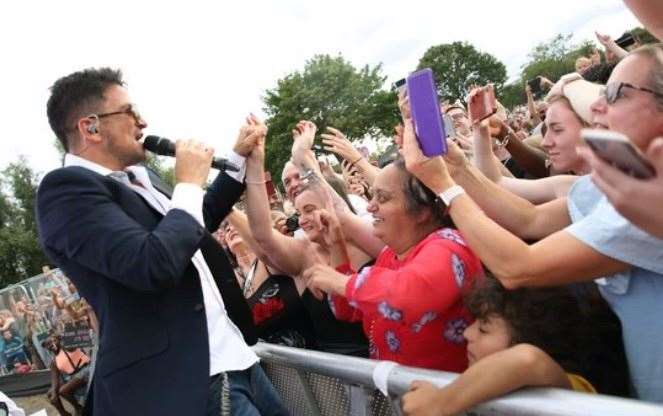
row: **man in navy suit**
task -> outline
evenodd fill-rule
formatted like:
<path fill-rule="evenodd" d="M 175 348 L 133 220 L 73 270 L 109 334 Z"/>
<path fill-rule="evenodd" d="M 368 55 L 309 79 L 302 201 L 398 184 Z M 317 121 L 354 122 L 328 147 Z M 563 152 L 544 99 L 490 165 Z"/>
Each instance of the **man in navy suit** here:
<path fill-rule="evenodd" d="M 64 167 L 51 172 L 42 180 L 36 197 L 40 241 L 47 255 L 64 271 L 95 310 L 99 320 L 99 349 L 89 407 L 95 415 L 217 415 L 221 414 L 274 415 L 287 414 L 278 396 L 259 366 L 257 357 L 247 344 L 256 342 L 252 319 L 227 259 L 209 233 L 216 229 L 243 191 L 244 161 L 258 141 L 264 138 L 264 128 L 249 124 L 242 128 L 229 159 L 241 167 L 233 176 L 221 172 L 204 192 L 214 150 L 194 141 L 178 141 L 176 145 L 175 186 L 172 196 L 144 167 L 135 165 L 145 160 L 145 152 L 139 140 L 147 124 L 131 102 L 119 71 L 104 68 L 80 71 L 61 78 L 53 85 L 47 108 L 49 123 L 66 151 Z"/>

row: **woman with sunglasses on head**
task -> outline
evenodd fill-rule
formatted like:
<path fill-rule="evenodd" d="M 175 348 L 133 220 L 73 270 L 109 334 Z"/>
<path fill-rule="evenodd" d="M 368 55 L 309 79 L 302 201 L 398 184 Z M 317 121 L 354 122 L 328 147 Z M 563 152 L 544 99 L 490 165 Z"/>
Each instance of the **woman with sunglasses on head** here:
<path fill-rule="evenodd" d="M 430 189 L 444 200 L 454 221 L 472 248 L 506 288 L 565 285 L 570 283 L 595 280 L 603 297 L 609 304 L 622 323 L 624 345 L 635 395 L 643 400 L 663 402 L 663 320 L 649 318 L 663 314 L 663 241 L 642 231 L 619 214 L 587 175 L 577 180 L 566 197 L 536 206 L 496 186 L 471 167 L 456 165 L 441 158 L 425 158 L 419 148 L 413 131 L 412 120 L 405 120 L 404 148 L 408 169 Z M 663 45 L 657 43 L 634 50 L 615 67 L 605 92 L 592 106 L 595 126 L 601 126 L 626 135 L 636 147 L 643 151 L 659 136 L 663 135 L 663 87 L 659 79 L 663 71 Z M 532 245 L 523 240 L 539 240 Z M 646 198 L 639 203 L 648 204 Z"/>
<path fill-rule="evenodd" d="M 546 98 L 548 106 L 544 123 L 542 146 L 546 151 L 551 171 L 563 174 L 540 179 L 522 179 L 504 176 L 500 169 L 501 164 L 495 156 L 491 145 L 493 136 L 503 143 L 518 139 L 508 125 L 495 117 L 492 117 L 481 125 L 474 125 L 474 141 L 475 155 L 473 162 L 477 168 L 489 178 L 506 189 L 536 204 L 547 202 L 566 194 L 579 175 L 589 173 L 589 166 L 577 153 L 577 149 L 584 146 L 580 134 L 581 129 L 591 126 L 591 104 L 598 98 L 601 86 L 586 81 L 578 74 L 573 73 L 563 76 L 551 89 Z M 470 96 L 475 95 L 479 91 L 471 91 Z"/>

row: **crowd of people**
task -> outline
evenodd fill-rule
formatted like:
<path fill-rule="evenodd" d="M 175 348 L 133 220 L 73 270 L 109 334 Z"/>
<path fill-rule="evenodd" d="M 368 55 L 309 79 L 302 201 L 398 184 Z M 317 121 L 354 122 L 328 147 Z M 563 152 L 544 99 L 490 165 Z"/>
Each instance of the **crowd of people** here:
<path fill-rule="evenodd" d="M 64 416 L 70 413 L 61 405 L 61 398 L 67 399 L 74 409 L 81 409 L 88 383 L 90 358 L 96 326 L 96 319 L 89 305 L 81 298 L 73 284 L 57 270 L 51 270 L 45 266 L 44 273 L 18 285 L 8 288 L 1 293 L 1 303 L 8 308 L 0 310 L 0 359 L 2 375 L 27 373 L 36 370 L 50 369 L 54 378 L 53 388 L 49 391 L 48 398 Z M 71 355 L 77 363 L 72 367 L 66 364 L 63 358 Z M 75 379 L 75 388 L 60 389 L 66 382 Z M 79 360 L 84 356 L 85 360 Z"/>
<path fill-rule="evenodd" d="M 663 219 L 658 209 L 663 193 L 663 44 L 638 45 L 637 39 L 625 50 L 608 36 L 596 34 L 605 49 L 577 59 L 575 71 L 554 82 L 542 77 L 526 88 L 527 104 L 510 110 L 498 103 L 493 115 L 477 120 L 479 97 L 492 86 L 472 86 L 465 101 L 439 102 L 440 114 L 446 120 L 447 150 L 443 156 L 424 157 L 418 142 L 406 91 L 398 94 L 401 122 L 394 129 L 395 151 L 375 156 L 355 147 L 338 126 L 319 132 L 314 122 L 303 120 L 293 126 L 291 156 L 282 171 L 283 196 L 265 168 L 266 125 L 256 116 L 248 115 L 230 155 L 240 172 L 222 174 L 202 193 L 213 151 L 191 140 L 176 144 L 176 183 L 172 198 L 150 171 L 134 166 L 145 158 L 138 141 L 147 124 L 131 105 L 119 72 L 106 69 L 77 72 L 56 82 L 49 104 L 49 120 L 68 153 L 64 168 L 46 176 L 40 188 L 38 210 L 41 242 L 50 257 L 68 273 L 103 321 L 99 325 L 88 307 L 76 309 L 56 291 L 38 290 L 42 313 L 38 317 L 28 299 L 16 298 L 9 317 L 0 312 L 4 367 L 18 368 L 28 358 L 12 330 L 23 319 L 28 328 L 65 311 L 73 319 L 86 319 L 99 336 L 99 361 L 91 396 L 95 414 L 175 412 L 185 408 L 197 414 L 214 414 L 234 406 L 260 414 L 286 413 L 247 345 L 258 339 L 271 343 L 394 362 L 405 365 L 459 373 L 459 377 L 443 388 L 417 380 L 401 401 L 406 415 L 448 415 L 526 386 L 548 386 L 663 403 L 663 324 L 654 318 L 663 304 Z M 624 134 L 656 171 L 651 179 L 635 178 L 597 157 L 582 139 L 581 131 L 589 127 Z M 85 350 L 64 347 L 55 334 L 44 345 L 53 354 L 54 394 L 80 405 L 91 360 Z M 627 1 L 659 37 L 661 23 L 648 21 L 649 6 Z M 180 396 L 149 400 L 163 389 L 180 389 Z M 130 387 L 141 383 L 142 395 Z M 221 245 L 227 256 L 215 254 Z M 533 89 L 546 92 L 542 100 Z"/>
<path fill-rule="evenodd" d="M 588 150 L 581 137 L 581 129 L 591 127 L 624 133 L 644 153 L 662 136 L 663 96 L 663 49 L 660 44 L 633 47 L 616 55 L 613 41 L 599 34 L 606 51 L 592 56 L 588 66 L 553 83 L 544 78 L 545 98 L 537 102 L 527 87 L 528 105 L 509 111 L 501 107 L 493 117 L 478 123 L 471 119 L 472 110 L 459 102 L 442 102 L 440 111 L 453 121 L 454 135 L 448 138 L 448 154 L 431 160 L 422 155 L 413 129 L 407 95 L 399 96 L 403 123 L 396 127 L 394 139 L 400 150 L 392 162 L 382 168 L 357 150 L 338 128 L 329 128 L 321 136 L 326 152 L 337 155 L 341 162 L 313 153 L 316 125 L 304 120 L 294 127 L 291 158 L 282 171 L 285 199 L 270 198 L 265 183 L 264 150 L 260 144 L 247 158 L 246 196 L 216 235 L 219 242 L 237 258 L 236 273 L 263 339 L 342 354 L 351 333 L 353 345 L 367 344 L 368 357 L 426 368 L 463 373 L 453 384 L 441 390 L 419 381 L 404 398 L 405 413 L 420 414 L 426 406 L 442 403 L 447 415 L 523 386 L 552 386 L 663 402 L 663 346 L 655 336 L 663 327 L 642 318 L 658 311 L 663 244 L 655 232 L 657 215 L 641 216 L 636 227 L 603 196 L 592 167 L 610 168 Z M 603 84 L 582 76 L 594 66 L 607 64 L 612 68 Z M 360 324 L 364 335 L 340 329 L 339 324 Z M 286 340 L 273 338 L 286 329 L 299 335 Z M 286 228 L 287 217 L 299 218 L 297 231 Z M 468 102 L 483 90 L 478 86 L 469 92 Z M 247 123 L 265 128 L 253 115 Z M 442 201 L 449 190 L 457 190 L 448 201 Z"/>

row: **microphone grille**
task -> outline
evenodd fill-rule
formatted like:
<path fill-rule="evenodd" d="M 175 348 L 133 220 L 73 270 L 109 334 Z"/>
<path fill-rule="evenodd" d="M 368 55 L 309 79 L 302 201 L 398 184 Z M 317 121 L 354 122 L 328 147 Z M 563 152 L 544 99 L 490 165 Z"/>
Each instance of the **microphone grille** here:
<path fill-rule="evenodd" d="M 145 149 L 160 155 L 173 156 L 175 153 L 174 144 L 165 138 L 153 135 L 149 135 L 144 138 L 143 145 Z"/>

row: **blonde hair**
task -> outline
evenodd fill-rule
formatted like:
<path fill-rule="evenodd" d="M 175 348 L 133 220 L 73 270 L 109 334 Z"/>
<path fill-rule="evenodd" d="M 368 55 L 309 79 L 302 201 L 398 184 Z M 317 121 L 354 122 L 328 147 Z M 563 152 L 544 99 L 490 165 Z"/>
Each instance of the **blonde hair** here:
<path fill-rule="evenodd" d="M 654 44 L 648 44 L 640 47 L 630 52 L 629 56 L 635 55 L 644 57 L 650 60 L 652 64 L 652 66 L 649 72 L 649 81 L 650 85 L 648 87 L 655 91 L 658 95 L 653 95 L 657 103 L 660 110 L 663 111 L 663 43 L 656 43 Z"/>
<path fill-rule="evenodd" d="M 585 69 L 590 66 L 592 66 L 592 62 L 591 59 L 584 56 L 580 56 L 582 57 L 577 58 L 575 62 L 575 68 L 576 72 L 581 72 L 581 67 L 585 65 Z"/>

